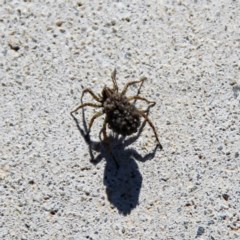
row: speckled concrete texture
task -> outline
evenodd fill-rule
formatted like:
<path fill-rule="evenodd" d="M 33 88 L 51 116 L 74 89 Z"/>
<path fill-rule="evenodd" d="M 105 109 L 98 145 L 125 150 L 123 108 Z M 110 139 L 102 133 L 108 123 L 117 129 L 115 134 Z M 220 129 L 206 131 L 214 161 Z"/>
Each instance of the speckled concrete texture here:
<path fill-rule="evenodd" d="M 0 130 L 1 138 L 0 161 L 0 240 L 50 239 L 63 240 L 101 239 L 184 240 L 192 239 L 207 240 L 240 240 L 240 23 L 240 1 L 213 0 L 175 1 L 153 0 L 149 1 L 105 0 L 96 1 L 30 0 L 0 0 Z M 141 95 L 156 102 L 156 106 L 150 110 L 149 117 L 155 125 L 164 150 L 155 149 L 156 141 L 150 127 L 146 125 L 140 133 L 125 139 L 114 135 L 108 130 L 113 153 L 119 161 L 119 170 L 98 137 L 104 118 L 96 119 L 91 134 L 91 142 L 86 135 L 86 126 L 96 109 L 88 108 L 71 117 L 70 112 L 81 103 L 81 91 L 87 87 L 100 94 L 105 84 L 111 86 L 111 73 L 116 66 L 117 78 L 120 89 L 128 82 L 146 75 L 148 79 L 141 89 Z M 132 86 L 127 95 L 135 94 L 138 88 Z M 84 102 L 94 101 L 90 95 L 86 95 Z M 140 101 L 138 107 L 146 107 Z M 94 164 L 89 161 L 95 159 Z"/>

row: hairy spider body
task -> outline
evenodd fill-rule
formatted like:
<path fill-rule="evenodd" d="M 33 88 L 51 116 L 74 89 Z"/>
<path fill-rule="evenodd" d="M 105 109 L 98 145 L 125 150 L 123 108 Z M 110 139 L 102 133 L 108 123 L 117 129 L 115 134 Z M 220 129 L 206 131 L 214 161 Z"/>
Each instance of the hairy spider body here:
<path fill-rule="evenodd" d="M 96 95 L 92 90 L 88 88 L 83 90 L 82 95 L 82 99 L 85 93 L 89 93 L 99 104 L 91 103 L 84 103 L 79 106 L 74 110 L 70 113 L 72 114 L 82 108 L 89 106 L 89 107 L 100 108 L 103 110 L 98 112 L 91 118 L 89 125 L 89 133 L 95 119 L 105 114 L 103 126 L 100 132 L 100 139 L 102 134 L 110 152 L 112 151 L 108 142 L 107 130 L 106 132 L 107 126 L 115 133 L 120 134 L 124 136 L 128 136 L 136 132 L 140 126 L 141 120 L 140 122 L 141 116 L 149 124 L 153 131 L 159 147 L 162 149 L 155 127 L 146 114 L 149 110 L 140 110 L 135 107 L 135 105 L 130 101 L 135 100 L 133 101 L 141 100 L 146 102 L 149 104 L 148 109 L 154 106 L 155 102 L 147 100 L 146 98 L 139 96 L 139 92 L 136 96 L 127 97 L 126 94 L 128 87 L 134 84 L 139 83 L 141 84 L 139 90 L 146 78 L 144 77 L 137 81 L 128 82 L 120 93 L 118 87 L 116 80 L 116 68 L 111 75 L 113 83 L 113 88 L 104 87 L 101 95 Z"/>
<path fill-rule="evenodd" d="M 130 135 L 136 132 L 140 126 L 140 115 L 138 112 L 136 107 L 128 101 L 127 97 L 121 95 L 121 94 L 117 93 L 113 93 L 105 99 L 103 97 L 103 110 L 105 114 L 106 112 L 106 121 L 108 125 L 108 127 L 118 134 L 120 134 L 124 136 Z M 111 89 L 104 89 L 103 94 L 104 97 L 106 93 L 104 91 L 108 92 Z"/>

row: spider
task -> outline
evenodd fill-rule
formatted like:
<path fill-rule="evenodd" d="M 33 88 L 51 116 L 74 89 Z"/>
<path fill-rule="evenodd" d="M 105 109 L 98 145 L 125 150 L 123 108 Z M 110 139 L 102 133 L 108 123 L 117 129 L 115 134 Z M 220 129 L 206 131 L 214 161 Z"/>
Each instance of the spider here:
<path fill-rule="evenodd" d="M 89 88 L 84 89 L 82 93 L 82 99 L 85 93 L 89 93 L 99 104 L 88 102 L 82 104 L 70 113 L 72 114 L 76 112 L 80 109 L 86 107 L 101 108 L 101 111 L 94 114 L 90 121 L 88 131 L 88 135 L 95 120 L 99 117 L 105 114 L 105 118 L 103 124 L 103 126 L 99 134 L 101 140 L 102 140 L 101 135 L 102 133 L 104 142 L 107 142 L 108 137 L 107 132 L 107 126 L 114 132 L 123 136 L 128 136 L 138 131 L 141 122 L 140 119 L 142 116 L 148 124 L 149 124 L 153 131 L 159 147 L 162 149 L 156 130 L 153 124 L 150 120 L 147 115 L 148 110 L 140 110 L 136 108 L 133 101 L 141 100 L 146 102 L 151 105 L 147 108 L 153 107 L 156 103 L 138 95 L 139 93 L 135 96 L 127 97 L 126 94 L 128 87 L 134 84 L 139 83 L 141 84 L 140 87 L 147 78 L 143 76 L 140 80 L 128 82 L 120 93 L 116 80 L 116 70 L 115 68 L 111 75 L 112 80 L 113 84 L 113 89 L 106 86 L 103 88 L 102 93 L 97 95 Z"/>

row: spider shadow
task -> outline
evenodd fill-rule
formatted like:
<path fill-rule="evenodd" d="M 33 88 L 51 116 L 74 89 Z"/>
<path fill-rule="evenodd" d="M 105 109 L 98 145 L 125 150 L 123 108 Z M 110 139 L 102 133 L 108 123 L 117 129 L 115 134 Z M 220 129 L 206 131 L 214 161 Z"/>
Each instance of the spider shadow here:
<path fill-rule="evenodd" d="M 73 118 L 80 133 L 89 147 L 89 151 L 92 163 L 96 165 L 97 164 L 104 159 L 106 160 L 106 164 L 104 172 L 104 184 L 106 187 L 106 192 L 108 200 L 113 206 L 117 208 L 119 213 L 125 215 L 130 214 L 133 209 L 138 205 L 139 201 L 139 196 L 142 184 L 142 176 L 140 172 L 136 161 L 144 162 L 152 159 L 155 155 L 158 146 L 156 146 L 154 150 L 142 157 L 135 149 L 127 147 L 138 139 L 146 123 L 147 122 L 143 122 L 136 136 L 128 138 L 121 137 L 117 135 L 110 135 L 108 139 L 111 144 L 111 148 L 116 159 L 117 159 L 118 165 L 117 165 L 112 156 L 108 151 L 106 147 L 103 142 L 92 141 L 88 133 L 87 126 L 85 118 L 84 109 L 82 109 L 82 116 L 83 128 L 81 128 L 77 119 L 72 113 L 71 115 Z M 98 153 L 96 157 L 95 156 L 94 151 Z"/>
<path fill-rule="evenodd" d="M 139 201 L 139 196 L 142 184 L 142 179 L 143 179 L 138 166 L 137 161 L 144 162 L 149 160 L 153 158 L 157 149 L 157 146 L 153 152 L 142 156 L 134 149 L 129 147 L 137 138 L 134 137 L 130 139 L 124 140 L 121 136 L 121 138 L 110 136 L 110 139 L 114 153 L 119 165 L 119 168 L 112 158 L 106 158 L 106 164 L 104 174 L 104 184 L 106 187 L 106 191 L 108 199 L 118 210 L 120 214 L 127 215 L 138 205 Z"/>

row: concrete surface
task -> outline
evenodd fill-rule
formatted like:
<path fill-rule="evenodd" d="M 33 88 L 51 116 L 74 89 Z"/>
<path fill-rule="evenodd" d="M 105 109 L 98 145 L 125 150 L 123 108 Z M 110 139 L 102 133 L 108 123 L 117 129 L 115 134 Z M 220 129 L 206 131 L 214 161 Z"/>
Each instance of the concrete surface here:
<path fill-rule="evenodd" d="M 183 240 L 194 239 L 225 240 L 240 239 L 240 127 L 240 4 L 238 0 L 232 1 L 223 0 L 167 1 L 154 0 L 78 1 L 26 0 L 22 1 L 0 0 L 0 131 L 1 135 L 0 164 L 0 239 L 77 239 L 138 239 Z M 111 136 L 112 149 L 121 167 L 117 170 L 112 158 L 99 142 L 98 135 L 104 119 L 97 119 L 91 134 L 92 142 L 89 146 L 84 136 L 86 125 L 95 110 L 88 108 L 84 114 L 80 111 L 75 120 L 68 113 L 81 103 L 80 96 L 83 88 L 89 87 L 100 94 L 104 84 L 112 86 L 110 75 L 115 66 L 118 72 L 117 79 L 121 89 L 127 81 L 146 76 L 149 81 L 141 88 L 141 94 L 157 103 L 149 115 L 156 126 L 164 151 L 154 151 L 156 142 L 149 126 L 145 127 L 138 138 L 123 139 Z M 129 90 L 130 95 L 138 90 L 134 87 Z M 97 164 L 90 162 L 92 154 Z M 92 101 L 89 95 L 83 101 Z"/>

